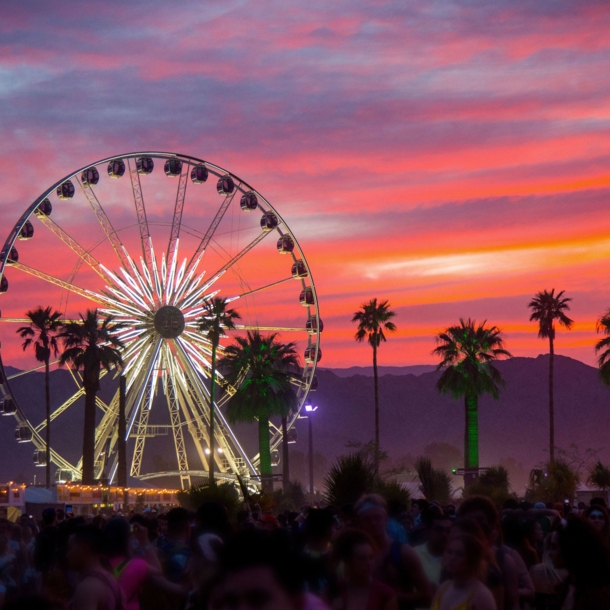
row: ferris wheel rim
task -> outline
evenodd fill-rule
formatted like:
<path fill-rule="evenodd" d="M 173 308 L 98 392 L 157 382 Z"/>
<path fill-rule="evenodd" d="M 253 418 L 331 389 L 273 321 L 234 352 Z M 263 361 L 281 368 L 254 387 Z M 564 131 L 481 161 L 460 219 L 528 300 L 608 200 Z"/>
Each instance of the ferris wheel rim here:
<path fill-rule="evenodd" d="M 277 209 L 256 189 L 232 172 L 210 162 L 190 155 L 160 151 L 139 151 L 110 156 L 86 165 L 70 173 L 50 187 L 29 206 L 16 223 L 5 241 L 0 258 L 0 279 L 4 276 L 8 257 L 23 227 L 43 202 L 63 184 L 88 170 L 120 159 L 125 161 L 144 157 L 164 160 L 175 158 L 187 163 L 188 167 L 201 164 L 217 177 L 230 176 L 234 179 L 236 191 L 244 193 L 253 192 L 259 199 L 259 206 L 263 214 L 271 210 L 277 217 L 279 221 L 276 231 L 282 235 L 290 235 L 307 273 L 305 277 L 299 278 L 301 286 L 311 288 L 314 301 L 312 305 L 318 327 L 320 326 L 320 319 L 318 299 L 312 272 L 304 252 L 296 236 Z M 46 447 L 46 443 L 37 429 L 41 426 L 33 426 L 29 419 L 23 412 L 10 386 L 3 360 L 0 352 L 0 374 L 4 380 L 0 394 L 5 398 L 9 397 L 13 399 L 17 408 L 14 415 L 19 425 L 27 425 L 32 432 L 34 446 L 40 451 Z M 305 402 L 313 380 L 317 366 L 320 337 L 318 332 L 316 341 L 312 342 L 309 335 L 308 346 L 315 348 L 313 361 L 304 365 L 302 379 L 307 372 L 306 386 L 299 388 L 304 392 L 299 407 L 289 420 L 289 429 L 293 427 Z M 59 468 L 74 469 L 74 466 L 52 449 L 52 460 Z M 271 449 L 275 450 L 281 441 L 281 431 L 276 431 L 270 441 Z M 257 464 L 258 456 L 252 459 L 253 466 Z M 292 260 L 297 261 L 295 253 L 291 252 Z M 146 476 L 151 476 L 155 473 L 147 473 Z M 101 238 L 100 243 L 108 240 Z M 217 413 L 221 412 L 217 405 Z M 265 205 L 260 205 L 261 200 Z"/>

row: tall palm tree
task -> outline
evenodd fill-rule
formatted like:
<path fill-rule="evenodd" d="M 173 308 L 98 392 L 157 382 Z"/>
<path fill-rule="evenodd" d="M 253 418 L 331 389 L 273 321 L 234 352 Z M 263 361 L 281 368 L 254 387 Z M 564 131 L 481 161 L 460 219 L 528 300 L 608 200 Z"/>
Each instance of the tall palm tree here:
<path fill-rule="evenodd" d="M 571 298 L 564 297 L 564 290 L 555 294 L 555 288 L 550 291 L 545 290 L 538 292 L 527 306 L 532 310 L 529 321 L 537 321 L 539 326 L 538 338 L 549 338 L 549 419 L 550 423 L 549 436 L 549 452 L 551 462 L 555 461 L 555 436 L 554 413 L 554 392 L 553 388 L 554 368 L 554 342 L 556 334 L 555 322 L 567 329 L 571 329 L 573 321 L 564 313 L 570 309 L 569 303 Z"/>
<path fill-rule="evenodd" d="M 219 369 L 224 371 L 229 382 L 236 385 L 238 380 L 243 379 L 236 392 L 228 402 L 227 411 L 228 418 L 232 423 L 258 421 L 260 473 L 263 489 L 267 491 L 273 488 L 270 445 L 270 417 L 284 415 L 297 406 L 297 397 L 295 387 L 292 382 L 293 377 L 299 366 L 299 360 L 294 342 L 282 343 L 278 341 L 276 332 L 263 337 L 258 331 L 248 331 L 247 337 L 235 337 L 235 343 L 226 348 L 224 357 L 219 361 Z"/>
<path fill-rule="evenodd" d="M 233 309 L 228 309 L 226 300 L 216 297 L 204 301 L 203 306 L 204 311 L 198 322 L 198 327 L 201 332 L 205 333 L 212 346 L 211 377 L 210 406 L 209 447 L 210 451 L 209 470 L 209 482 L 212 486 L 215 482 L 215 439 L 214 435 L 215 427 L 215 396 L 217 352 L 221 337 L 225 336 L 224 331 L 229 330 L 236 330 L 235 321 L 240 319 L 239 313 Z"/>
<path fill-rule="evenodd" d="M 595 346 L 595 350 L 596 354 L 599 354 L 598 361 L 599 372 L 602 380 L 606 385 L 610 385 L 610 307 L 599 319 L 597 323 L 597 332 L 602 334 L 605 336 L 597 342 Z"/>
<path fill-rule="evenodd" d="M 478 432 L 478 398 L 487 392 L 498 400 L 500 388 L 504 386 L 504 382 L 499 372 L 493 363 L 503 357 L 512 357 L 505 348 L 501 331 L 495 326 L 486 327 L 486 321 L 478 325 L 474 320 L 460 319 L 459 325 L 449 327 L 437 336 L 437 346 L 432 353 L 440 357 L 441 361 L 437 370 L 444 370 L 437 383 L 437 390 L 443 394 L 450 394 L 456 399 L 464 397 L 465 405 L 464 468 L 472 472 L 479 467 Z"/>
<path fill-rule="evenodd" d="M 16 332 L 24 340 L 22 346 L 24 351 L 33 346 L 36 360 L 45 364 L 45 389 L 46 411 L 46 485 L 48 489 L 51 485 L 51 411 L 50 388 L 50 361 L 51 355 L 57 356 L 58 352 L 57 334 L 62 327 L 61 313 L 53 310 L 50 306 L 44 308 L 40 306 L 38 308 L 26 312 L 26 316 L 29 320 L 29 325 L 18 328 Z"/>
<path fill-rule="evenodd" d="M 388 300 L 378 303 L 376 297 L 367 303 L 362 304 L 360 310 L 353 315 L 352 322 L 357 322 L 358 326 L 355 338 L 359 343 L 366 339 L 373 349 L 374 394 L 375 404 L 375 458 L 374 462 L 375 472 L 378 472 L 379 464 L 380 436 L 379 427 L 379 409 L 377 351 L 382 341 L 386 342 L 385 332 L 393 332 L 397 330 L 396 325 L 391 321 L 397 314 L 389 309 L 390 305 Z"/>
<path fill-rule="evenodd" d="M 85 393 L 85 411 L 83 440 L 82 483 L 90 485 L 94 483 L 96 396 L 100 388 L 100 369 L 109 371 L 114 367 L 121 367 L 123 363 L 120 350 L 124 348 L 123 342 L 118 338 L 117 333 L 124 328 L 123 324 L 113 322 L 114 317 L 110 316 L 100 319 L 97 310 L 88 310 L 85 317 L 81 316 L 81 322 L 67 322 L 59 336 L 65 349 L 60 356 L 60 367 L 68 363 L 76 370 L 82 370 Z"/>

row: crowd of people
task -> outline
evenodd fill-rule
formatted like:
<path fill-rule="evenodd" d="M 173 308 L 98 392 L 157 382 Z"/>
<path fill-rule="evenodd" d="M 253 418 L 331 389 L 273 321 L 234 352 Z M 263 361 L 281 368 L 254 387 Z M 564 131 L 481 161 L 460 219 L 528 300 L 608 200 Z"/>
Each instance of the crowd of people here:
<path fill-rule="evenodd" d="M 509 499 L 500 510 L 487 497 L 473 496 L 449 507 L 417 499 L 408 507 L 369 493 L 352 506 L 304 506 L 300 512 L 263 513 L 258 505 L 246 506 L 233 520 L 223 505 L 208 501 L 193 513 L 179 506 L 165 512 L 147 509 L 139 513 L 73 517 L 53 508 L 45 509 L 39 522 L 24 514 L 15 524 L 0 518 L 0 608 L 42 610 L 70 608 L 77 610 L 276 610 L 397 610 L 402 609 L 465 610 L 610 610 L 610 518 L 603 498 L 594 498 L 589 506 L 533 505 Z"/>

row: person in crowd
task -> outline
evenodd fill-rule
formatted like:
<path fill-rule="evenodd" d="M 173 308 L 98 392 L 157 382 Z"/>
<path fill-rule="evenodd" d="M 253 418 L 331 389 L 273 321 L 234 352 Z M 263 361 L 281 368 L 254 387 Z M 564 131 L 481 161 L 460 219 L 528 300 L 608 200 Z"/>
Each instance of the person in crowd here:
<path fill-rule="evenodd" d="M 36 537 L 34 553 L 34 565 L 36 569 L 41 575 L 44 581 L 52 565 L 54 558 L 58 541 L 57 516 L 55 508 L 45 508 L 42 513 L 41 530 Z"/>
<path fill-rule="evenodd" d="M 585 520 L 590 524 L 593 529 L 599 533 L 603 540 L 607 543 L 609 542 L 610 522 L 608 511 L 600 504 L 594 504 L 585 510 L 584 515 Z"/>
<path fill-rule="evenodd" d="M 335 529 L 335 519 L 333 513 L 328 509 L 313 509 L 308 512 L 304 525 L 304 545 L 301 558 L 307 590 L 317 595 L 321 595 L 329 584 L 330 574 L 329 569 L 331 543 Z"/>
<path fill-rule="evenodd" d="M 559 545 L 561 558 L 569 574 L 568 584 L 561 607 L 562 610 L 610 610 L 610 560 L 608 548 L 597 532 L 588 522 L 572 516 L 568 521 L 567 526 L 559 533 Z"/>
<path fill-rule="evenodd" d="M 412 522 L 412 526 L 408 532 L 408 541 L 411 546 L 416 546 L 425 542 L 426 529 L 424 523 L 422 523 L 422 513 L 428 508 L 429 504 L 426 499 L 418 499 L 412 501 L 410 514 Z"/>
<path fill-rule="evenodd" d="M 139 597 L 143 583 L 146 579 L 149 567 L 145 560 L 137 557 L 131 557 L 129 548 L 130 538 L 130 525 L 123 517 L 115 517 L 108 522 L 103 531 L 105 555 L 109 562 L 112 573 L 121 588 L 125 602 L 125 610 L 140 610 Z"/>
<path fill-rule="evenodd" d="M 388 500 L 388 515 L 387 532 L 392 540 L 401 544 L 407 544 L 408 540 L 407 532 L 403 525 L 400 522 L 401 515 L 406 512 L 406 506 L 397 499 Z"/>
<path fill-rule="evenodd" d="M 185 582 L 186 578 L 186 569 L 190 552 L 189 545 L 191 530 L 190 524 L 191 519 L 188 511 L 181 507 L 177 507 L 170 510 L 167 516 L 167 533 L 165 543 L 159 548 L 160 558 L 164 573 L 171 582 L 178 584 Z"/>
<path fill-rule="evenodd" d="M 374 610 L 397 610 L 397 596 L 394 589 L 374 578 L 373 573 L 375 565 L 375 551 L 371 540 L 363 531 L 352 529 L 345 529 L 337 537 L 333 546 L 333 556 L 332 563 L 341 576 L 327 591 L 325 597 L 332 610 L 353 610 L 357 609 Z"/>
<path fill-rule="evenodd" d="M 10 541 L 6 535 L 0 535 L 0 584 L 5 599 L 10 599 L 17 591 L 18 574 L 17 573 L 17 557 L 12 551 L 9 544 Z"/>
<path fill-rule="evenodd" d="M 398 596 L 399 607 L 425 607 L 430 604 L 433 594 L 433 588 L 424 571 L 418 555 L 410 546 L 393 541 L 388 535 L 386 529 L 388 516 L 386 502 L 380 495 L 370 494 L 362 497 L 354 507 L 357 518 L 358 527 L 372 539 L 377 555 L 375 559 L 375 577 L 395 590 Z"/>
<path fill-rule="evenodd" d="M 10 553 L 16 556 L 18 555 L 20 549 L 18 543 L 14 541 L 13 536 L 13 525 L 6 517 L 0 517 L 0 536 L 6 537 L 8 541 L 8 548 Z"/>
<path fill-rule="evenodd" d="M 425 574 L 436 590 L 441 582 L 442 562 L 442 558 L 447 546 L 453 522 L 440 508 L 432 505 L 422 513 L 422 519 L 427 531 L 427 540 L 424 544 L 414 547 L 414 550 L 417 554 L 422 564 Z"/>
<path fill-rule="evenodd" d="M 559 536 L 558 531 L 554 530 L 547 535 L 544 541 L 544 545 L 542 557 L 542 562 L 532 567 L 530 571 L 530 575 L 536 592 L 534 606 L 536 610 L 560 610 L 562 598 L 562 586 L 568 576 L 568 572 L 563 565 L 563 560 L 560 556 L 559 549 Z"/>
<path fill-rule="evenodd" d="M 490 591 L 480 580 L 483 571 L 484 549 L 480 541 L 474 536 L 470 534 L 459 534 L 452 537 L 447 546 L 443 559 L 443 566 L 450 579 L 442 584 L 438 590 L 432 604 L 432 610 L 498 610 L 494 598 Z"/>
<path fill-rule="evenodd" d="M 103 534 L 99 528 L 91 525 L 84 525 L 77 528 L 69 538 L 67 558 L 70 568 L 79 574 L 80 578 L 72 599 L 72 608 L 80 610 L 122 610 L 124 606 L 122 592 L 114 576 L 103 567 Z"/>
<path fill-rule="evenodd" d="M 519 610 L 519 572 L 512 556 L 501 543 L 501 534 L 498 510 L 490 499 L 480 496 L 472 496 L 461 503 L 457 514 L 459 520 L 467 517 L 477 522 L 486 537 L 490 556 L 490 561 L 485 583 L 493 593 L 498 610 Z M 534 594 L 533 585 L 531 594 Z"/>
<path fill-rule="evenodd" d="M 520 556 L 528 570 L 539 562 L 539 558 L 536 549 L 532 546 L 528 534 L 528 523 L 525 521 L 514 516 L 507 516 L 502 521 L 502 528 L 504 541 L 507 547 L 517 552 Z"/>
<path fill-rule="evenodd" d="M 234 610 L 238 608 L 242 610 L 323 610 L 326 606 L 314 596 L 305 592 L 298 559 L 286 543 L 286 536 L 278 537 L 276 533 L 258 529 L 241 531 L 228 541 L 222 551 L 219 576 L 201 596 L 203 608 L 207 610 Z"/>

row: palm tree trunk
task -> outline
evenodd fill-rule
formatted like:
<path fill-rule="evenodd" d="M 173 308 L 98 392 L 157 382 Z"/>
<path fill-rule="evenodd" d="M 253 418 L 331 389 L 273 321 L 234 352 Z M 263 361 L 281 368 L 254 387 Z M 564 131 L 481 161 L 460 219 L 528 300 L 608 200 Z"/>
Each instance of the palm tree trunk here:
<path fill-rule="evenodd" d="M 126 415 L 125 411 L 126 391 L 126 377 L 122 373 L 120 377 L 119 396 L 119 411 L 118 434 L 118 467 L 117 480 L 119 487 L 125 488 L 127 485 L 127 469 L 126 446 Z"/>
<path fill-rule="evenodd" d="M 215 431 L 215 387 L 216 365 L 216 356 L 217 346 L 213 343 L 212 350 L 212 361 L 210 401 L 210 420 L 209 435 L 210 439 L 209 443 L 210 447 L 209 466 L 209 484 L 214 486 L 215 480 L 215 439 L 214 435 Z"/>
<path fill-rule="evenodd" d="M 267 416 L 261 414 L 258 421 L 259 433 L 259 445 L 260 469 L 262 490 L 265 492 L 273 492 L 273 485 L 271 459 L 269 432 L 269 420 Z"/>
<path fill-rule="evenodd" d="M 465 397 L 465 437 L 464 452 L 465 462 L 464 466 L 466 471 L 479 468 L 478 425 L 478 398 L 476 394 L 467 394 Z M 468 480 L 475 480 L 476 474 L 472 473 Z"/>
<path fill-rule="evenodd" d="M 549 339 L 550 346 L 549 371 L 549 420 L 550 425 L 549 432 L 549 439 L 550 445 L 549 449 L 550 461 L 555 462 L 555 437 L 554 414 L 554 393 L 553 389 L 554 383 L 553 384 L 554 368 L 554 344 L 552 334 Z"/>
<path fill-rule="evenodd" d="M 378 384 L 377 350 L 377 346 L 374 342 L 373 347 L 373 358 L 375 405 L 375 450 L 374 465 L 375 473 L 377 474 L 379 470 L 380 435 L 379 432 L 379 407 Z"/>
<path fill-rule="evenodd" d="M 45 375 L 46 421 L 46 487 L 50 489 L 51 483 L 51 414 L 50 391 L 50 380 L 49 359 L 45 358 Z"/>
<path fill-rule="evenodd" d="M 96 404 L 96 391 L 87 384 L 85 384 L 85 409 L 83 441 L 82 478 L 82 483 L 86 485 L 94 485 L 95 452 L 95 426 Z"/>
<path fill-rule="evenodd" d="M 289 483 L 289 452 L 288 437 L 287 420 L 287 416 L 282 416 L 281 422 L 282 432 L 282 451 L 283 473 L 283 487 L 285 491 L 288 489 Z"/>

